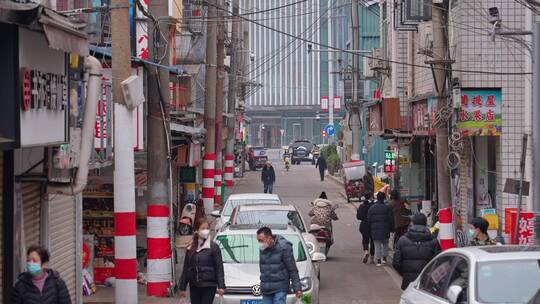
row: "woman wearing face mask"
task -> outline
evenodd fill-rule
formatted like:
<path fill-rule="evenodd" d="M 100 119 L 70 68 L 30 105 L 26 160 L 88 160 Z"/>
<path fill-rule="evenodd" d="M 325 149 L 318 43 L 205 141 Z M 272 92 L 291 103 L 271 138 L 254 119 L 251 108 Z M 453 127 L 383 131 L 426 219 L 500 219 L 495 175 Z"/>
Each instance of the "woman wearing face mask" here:
<path fill-rule="evenodd" d="M 50 256 L 48 250 L 41 246 L 33 245 L 27 251 L 27 256 L 26 271 L 19 275 L 13 290 L 11 303 L 16 304 L 71 304 L 71 299 L 67 287 L 57 272 L 47 268 L 47 264 Z"/>
<path fill-rule="evenodd" d="M 185 258 L 183 270 L 180 282 L 181 297 L 187 297 L 186 288 L 189 283 L 190 289 L 190 299 L 192 304 L 212 304 L 217 290 L 221 297 L 224 293 L 225 289 L 223 263 L 220 249 L 218 245 L 210 239 L 210 226 L 208 222 L 200 219 L 197 231 L 194 235 L 193 242 L 188 247 L 188 251 Z"/>

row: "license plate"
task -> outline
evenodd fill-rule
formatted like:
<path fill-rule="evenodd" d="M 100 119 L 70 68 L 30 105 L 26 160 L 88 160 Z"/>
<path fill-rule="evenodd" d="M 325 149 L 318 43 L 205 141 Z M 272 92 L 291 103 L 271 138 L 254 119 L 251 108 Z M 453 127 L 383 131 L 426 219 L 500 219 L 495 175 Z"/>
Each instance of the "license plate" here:
<path fill-rule="evenodd" d="M 261 300 L 242 300 L 241 299 L 240 304 L 261 304 L 264 302 Z"/>

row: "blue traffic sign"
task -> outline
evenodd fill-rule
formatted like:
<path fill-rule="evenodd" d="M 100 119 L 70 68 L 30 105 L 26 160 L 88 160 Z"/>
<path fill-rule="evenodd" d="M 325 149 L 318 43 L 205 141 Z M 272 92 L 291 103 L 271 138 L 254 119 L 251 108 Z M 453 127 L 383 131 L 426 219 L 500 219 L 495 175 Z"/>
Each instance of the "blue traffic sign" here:
<path fill-rule="evenodd" d="M 326 125 L 324 129 L 326 132 L 328 136 L 333 136 L 335 132 L 334 130 L 334 126 L 331 124 L 327 124 L 329 125 Z"/>

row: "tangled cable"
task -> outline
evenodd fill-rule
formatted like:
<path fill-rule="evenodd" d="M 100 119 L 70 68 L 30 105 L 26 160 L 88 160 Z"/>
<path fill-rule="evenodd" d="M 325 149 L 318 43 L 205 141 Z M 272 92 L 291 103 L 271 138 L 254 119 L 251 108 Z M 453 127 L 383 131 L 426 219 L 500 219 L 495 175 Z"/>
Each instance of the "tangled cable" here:
<path fill-rule="evenodd" d="M 447 157 L 447 166 L 450 170 L 454 170 L 458 168 L 461 161 L 461 157 L 460 153 L 464 150 L 464 143 L 463 138 L 461 132 L 454 130 L 449 138 L 449 146 L 451 150 Z"/>
<path fill-rule="evenodd" d="M 453 114 L 453 110 L 450 106 L 446 105 L 440 109 L 439 108 L 436 114 L 435 113 L 435 118 L 433 124 L 435 128 L 443 127 L 444 125 L 445 124 L 449 121 Z"/>

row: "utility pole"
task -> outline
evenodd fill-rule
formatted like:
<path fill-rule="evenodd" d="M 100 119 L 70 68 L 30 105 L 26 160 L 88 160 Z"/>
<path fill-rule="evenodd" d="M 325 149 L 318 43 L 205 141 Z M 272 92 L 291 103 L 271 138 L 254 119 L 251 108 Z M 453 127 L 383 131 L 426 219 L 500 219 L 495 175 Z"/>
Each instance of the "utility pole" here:
<path fill-rule="evenodd" d="M 115 303 L 124 304 L 137 303 L 137 277 L 136 249 L 135 194 L 134 189 L 135 185 L 133 144 L 130 142 L 133 137 L 131 125 L 132 121 L 132 111 L 126 107 L 120 83 L 131 75 L 130 23 L 129 18 L 129 0 L 112 0 L 111 7 L 112 55 L 112 78 L 114 105 L 114 136 L 115 140 L 114 153 L 114 190 L 115 235 L 114 239 L 115 253 L 115 274 L 116 278 L 115 289 Z"/>
<path fill-rule="evenodd" d="M 149 203 L 147 209 L 147 219 L 148 223 L 147 234 L 148 275 L 147 294 L 151 296 L 164 297 L 168 296 L 173 274 L 172 266 L 169 222 L 171 198 L 170 169 L 169 113 L 170 109 L 169 71 L 155 67 L 148 67 L 148 109 L 147 126 L 148 142 L 147 157 L 149 196 Z M 171 25 L 175 21 L 164 19 L 168 17 L 168 2 L 161 0 L 149 1 L 148 7 L 149 13 L 154 19 L 148 25 L 149 40 L 148 47 L 151 60 L 157 63 L 168 66 L 170 65 L 170 47 Z M 159 23 L 154 21 L 159 19 Z"/>
<path fill-rule="evenodd" d="M 241 20 L 238 16 L 239 14 L 239 0 L 232 0 L 232 7 L 233 16 L 232 21 L 232 33 L 231 37 L 232 43 L 232 50 L 230 71 L 228 92 L 227 109 L 229 114 L 235 114 L 236 104 L 236 99 L 238 95 L 238 83 L 239 71 L 238 66 L 240 62 L 238 51 L 241 49 L 239 36 L 240 32 Z M 235 117 L 231 118 L 229 117 L 227 120 L 228 135 L 227 139 L 225 161 L 225 182 L 227 187 L 232 187 L 234 183 L 234 155 L 235 133 Z"/>
<path fill-rule="evenodd" d="M 217 39 L 217 72 L 216 95 L 216 124 L 215 128 L 216 132 L 215 149 L 216 153 L 215 174 L 214 173 L 215 181 L 215 190 L 214 207 L 217 208 L 221 205 L 221 199 L 222 195 L 221 191 L 222 175 L 222 140 L 223 112 L 225 99 L 224 101 L 225 94 L 224 90 L 225 68 L 224 64 L 225 52 L 225 31 L 224 20 L 219 20 Z M 220 19 L 225 17 L 223 13 L 224 5 L 224 0 L 218 0 L 218 4 L 221 9 L 219 10 L 218 15 Z"/>
<path fill-rule="evenodd" d="M 539 105 L 540 97 L 540 23 L 533 23 L 533 91 L 532 114 L 533 158 L 532 192 L 533 196 L 533 211 L 538 213 L 540 210 L 540 103 Z M 537 236 L 537 239 L 540 240 L 540 232 Z M 538 225 L 540 226 L 540 221 L 537 220 Z"/>
<path fill-rule="evenodd" d="M 329 52 L 328 55 L 329 79 L 329 98 L 328 96 L 329 125 L 334 126 L 334 91 L 333 56 L 333 52 Z M 333 24 L 332 7 L 332 1 L 328 1 L 328 19 L 329 17 L 328 26 L 328 45 L 331 46 L 333 45 L 332 36 Z M 327 134 L 328 138 L 329 144 L 333 144 L 334 135 Z"/>
<path fill-rule="evenodd" d="M 351 161 L 360 160 L 360 132 L 359 101 L 358 91 L 359 73 L 358 54 L 352 54 L 352 100 L 350 108 L 351 121 L 352 141 L 352 148 Z M 358 4 L 358 0 L 351 0 L 351 15 L 352 37 L 352 50 L 359 50 L 359 27 Z"/>
<path fill-rule="evenodd" d="M 215 150 L 216 136 L 215 132 L 216 120 L 216 99 L 217 65 L 217 35 L 216 24 L 214 21 L 217 17 L 217 12 L 216 8 L 217 0 L 208 0 L 207 34 L 206 59 L 205 90 L 204 121 L 206 132 L 205 154 L 203 162 L 203 201 L 206 214 L 210 214 L 214 206 L 214 185 L 215 181 L 214 172 L 216 155 Z"/>
<path fill-rule="evenodd" d="M 447 40 L 445 36 L 446 18 L 443 13 L 447 10 L 440 4 L 433 3 L 432 8 L 433 49 L 433 60 L 428 62 L 434 70 L 435 87 L 438 95 L 437 110 L 440 111 L 448 106 L 447 95 L 447 71 L 451 66 L 451 62 L 448 57 L 448 49 Z M 450 177 L 450 173 L 447 167 L 447 157 L 449 153 L 448 140 L 448 127 L 446 122 L 439 122 L 436 128 L 437 181 L 437 193 L 439 210 L 451 207 L 452 205 L 450 187 L 451 189 Z"/>

